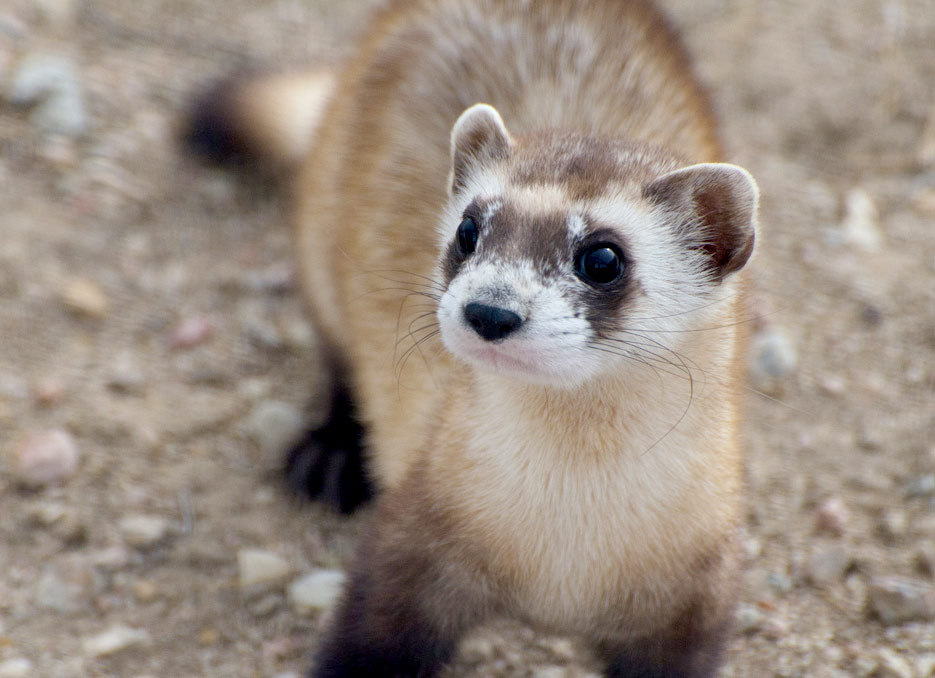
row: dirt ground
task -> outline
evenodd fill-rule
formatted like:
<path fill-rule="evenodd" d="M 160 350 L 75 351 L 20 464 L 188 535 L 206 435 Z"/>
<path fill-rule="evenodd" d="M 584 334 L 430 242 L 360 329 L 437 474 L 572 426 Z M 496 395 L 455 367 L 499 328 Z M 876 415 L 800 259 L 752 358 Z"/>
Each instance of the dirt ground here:
<path fill-rule="evenodd" d="M 298 612 L 280 583 L 252 592 L 239 587 L 238 553 L 256 548 L 278 555 L 290 568 L 283 583 L 319 568 L 341 569 L 366 513 L 347 520 L 288 499 L 273 468 L 275 440 L 263 439 L 263 411 L 306 412 L 317 391 L 315 343 L 293 281 L 290 240 L 281 194 L 182 158 L 173 141 L 180 110 L 199 87 L 247 62 L 282 67 L 337 60 L 363 19 L 368 3 L 304 0 L 4 0 L 0 5 L 0 306 L 0 676 L 296 677 L 305 667 L 323 616 Z M 762 188 L 762 232 L 755 272 L 758 353 L 747 396 L 748 559 L 743 597 L 723 676 L 886 676 L 920 678 L 935 675 L 935 32 L 932 0 L 855 0 L 846 4 L 800 0 L 666 0 L 662 3 L 680 26 L 720 109 L 732 160 L 752 170 Z M 595 670 L 584 652 L 564 639 L 545 638 L 511 625 L 495 625 L 467 641 L 452 675 L 582 677 Z M 6 93 L 25 60 L 35 55 L 61 55 L 82 95 L 87 131 L 77 137 L 47 132 L 37 113 L 12 106 Z M 62 482 L 30 490 L 21 487 L 18 455 L 31 452 L 30 433 L 62 429 L 81 457 Z M 882 596 L 894 575 L 914 590 Z M 880 611 L 883 598 L 896 606 L 895 619 Z"/>

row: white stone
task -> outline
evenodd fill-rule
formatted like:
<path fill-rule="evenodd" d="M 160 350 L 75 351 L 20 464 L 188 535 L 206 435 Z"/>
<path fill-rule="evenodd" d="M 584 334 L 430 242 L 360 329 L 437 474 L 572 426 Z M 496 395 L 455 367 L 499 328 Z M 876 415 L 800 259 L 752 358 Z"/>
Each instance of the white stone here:
<path fill-rule="evenodd" d="M 73 278 L 66 283 L 62 291 L 62 301 L 68 309 L 77 314 L 92 318 L 100 319 L 107 315 L 110 304 L 109 300 L 97 284 L 85 278 Z"/>
<path fill-rule="evenodd" d="M 118 526 L 124 541 L 133 548 L 144 549 L 153 547 L 165 538 L 169 529 L 168 521 L 161 516 L 141 515 L 130 515 L 121 519 Z"/>
<path fill-rule="evenodd" d="M 914 580 L 897 577 L 882 577 L 872 580 L 868 592 L 868 609 L 887 626 L 900 624 L 910 621 L 935 620 L 935 589 L 929 584 Z"/>
<path fill-rule="evenodd" d="M 877 209 L 871 197 L 863 189 L 855 188 L 849 191 L 845 199 L 845 215 L 841 226 L 843 242 L 855 248 L 867 252 L 876 252 L 880 250 L 883 244 L 883 234 L 879 226 L 879 218 Z"/>
<path fill-rule="evenodd" d="M 816 526 L 818 530 L 840 537 L 847 531 L 848 526 L 850 519 L 850 513 L 844 501 L 839 497 L 834 496 L 827 499 L 819 505 L 816 515 Z"/>
<path fill-rule="evenodd" d="M 35 675 L 33 664 L 28 660 L 24 658 L 10 658 L 0 663 L 0 678 L 26 678 Z"/>
<path fill-rule="evenodd" d="M 806 564 L 806 578 L 812 585 L 820 587 L 828 585 L 841 580 L 853 561 L 845 546 L 839 543 L 815 546 L 809 555 Z"/>
<path fill-rule="evenodd" d="M 287 594 L 290 605 L 298 615 L 309 615 L 320 610 L 331 608 L 339 597 L 343 589 L 346 578 L 344 572 L 333 570 L 321 570 L 304 576 L 292 582 L 288 589 Z"/>
<path fill-rule="evenodd" d="M 880 662 L 877 674 L 881 678 L 915 678 L 915 672 L 908 659 L 899 654 L 891 648 L 881 648 L 878 654 Z"/>
<path fill-rule="evenodd" d="M 751 374 L 756 380 L 760 381 L 785 377 L 796 368 L 798 361 L 798 355 L 795 347 L 791 340 L 783 330 L 776 328 L 771 328 L 757 334 L 753 339 L 751 349 L 752 359 Z"/>
<path fill-rule="evenodd" d="M 98 583 L 97 576 L 89 561 L 79 553 L 70 553 L 62 556 L 51 562 L 46 562 L 36 582 L 35 599 L 37 607 L 53 610 L 60 613 L 72 613 L 87 607 L 90 603 Z"/>
<path fill-rule="evenodd" d="M 919 678 L 929 678 L 935 674 L 935 654 L 924 654 L 916 658 L 915 663 L 916 673 Z"/>
<path fill-rule="evenodd" d="M 531 672 L 531 678 L 568 678 L 569 674 L 566 668 L 555 666 L 539 666 L 533 668 Z"/>
<path fill-rule="evenodd" d="M 82 644 L 85 655 L 91 658 L 98 658 L 112 655 L 128 648 L 149 642 L 150 638 L 149 634 L 145 631 L 121 625 L 117 625 L 99 634 L 85 639 Z"/>
<path fill-rule="evenodd" d="M 245 434 L 256 444 L 260 451 L 264 465 L 277 466 L 281 465 L 283 456 L 289 445 L 295 443 L 303 432 L 305 427 L 305 418 L 297 408 L 286 402 L 275 400 L 268 400 L 258 404 L 246 418 L 243 425 Z"/>
<path fill-rule="evenodd" d="M 765 615 L 759 609 L 752 605 L 743 603 L 739 605 L 736 610 L 735 615 L 737 630 L 743 634 L 751 634 L 757 632 L 762 628 L 765 619 Z"/>
<path fill-rule="evenodd" d="M 258 586 L 278 583 L 290 575 L 293 569 L 284 558 L 275 553 L 257 549 L 242 549 L 237 553 L 239 577 L 239 584 L 242 589 L 248 589 Z"/>
<path fill-rule="evenodd" d="M 12 471 L 17 481 L 26 487 L 37 488 L 62 482 L 76 473 L 79 461 L 79 452 L 73 437 L 64 430 L 51 430 L 31 432 L 21 439 L 14 451 Z"/>
<path fill-rule="evenodd" d="M 41 53 L 25 57 L 15 69 L 11 77 L 7 97 L 12 104 L 19 106 L 34 106 L 30 118 L 39 129 L 45 132 L 73 137 L 82 137 L 89 129 L 83 90 L 73 61 L 62 55 Z"/>

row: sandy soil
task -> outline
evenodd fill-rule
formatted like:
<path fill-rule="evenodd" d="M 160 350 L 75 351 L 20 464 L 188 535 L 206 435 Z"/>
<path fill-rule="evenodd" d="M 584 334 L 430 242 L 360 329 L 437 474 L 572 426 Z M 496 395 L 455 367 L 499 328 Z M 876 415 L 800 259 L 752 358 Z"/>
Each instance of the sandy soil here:
<path fill-rule="evenodd" d="M 28 55 L 61 54 L 73 66 L 90 127 L 81 139 L 47 134 L 28 111 L 0 104 L 0 676 L 293 676 L 305 668 L 322 616 L 297 614 L 280 584 L 246 594 L 238 585 L 237 552 L 253 547 L 280 555 L 295 576 L 319 568 L 341 568 L 364 515 L 346 521 L 287 498 L 273 469 L 272 443 L 256 444 L 256 412 L 274 400 L 304 411 L 317 393 L 315 343 L 295 290 L 283 198 L 267 187 L 199 166 L 178 154 L 172 136 L 183 105 L 200 86 L 246 62 L 283 66 L 335 60 L 363 19 L 367 3 L 228 0 L 5 0 L 0 7 L 0 86 L 4 91 Z M 885 623 L 867 610 L 880 577 L 903 576 L 935 596 L 935 159 L 935 12 L 929 0 L 861 0 L 835 4 L 800 0 L 664 0 L 683 31 L 721 110 L 732 159 L 749 168 L 763 187 L 762 230 L 755 285 L 759 340 L 798 355 L 781 376 L 752 376 L 747 404 L 749 498 L 746 585 L 724 676 L 931 676 L 935 671 L 935 623 L 929 619 Z M 573 643 L 500 624 L 468 641 L 453 675 L 582 676 L 595 669 Z M 16 455 L 29 445 L 27 433 L 63 429 L 80 450 L 80 464 L 63 483 L 25 491 L 16 480 Z M 116 626 L 136 630 L 109 652 L 91 642 Z M 165 531 L 140 537 L 124 520 L 141 514 Z"/>

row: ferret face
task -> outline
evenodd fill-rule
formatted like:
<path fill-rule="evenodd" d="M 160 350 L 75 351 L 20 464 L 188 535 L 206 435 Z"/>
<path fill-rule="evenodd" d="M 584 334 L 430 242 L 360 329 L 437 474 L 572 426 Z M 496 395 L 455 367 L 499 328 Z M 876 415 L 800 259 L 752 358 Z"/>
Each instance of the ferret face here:
<path fill-rule="evenodd" d="M 546 191 L 532 189 L 523 191 L 501 191 L 498 195 L 476 194 L 460 212 L 460 219 L 451 231 L 440 266 L 446 290 L 442 296 L 438 313 L 443 341 L 451 352 L 480 368 L 539 382 L 573 384 L 594 375 L 602 365 L 595 341 L 612 327 L 634 291 L 624 235 L 613 227 L 588 223 L 585 216 L 553 205 L 551 209 L 529 209 L 530 205 L 547 204 Z"/>
<path fill-rule="evenodd" d="M 437 314 L 444 344 L 454 355 L 482 370 L 543 384 L 571 387 L 626 365 L 669 361 L 687 336 L 717 315 L 717 301 L 731 291 L 724 278 L 743 265 L 752 247 L 755 194 L 748 196 L 752 180 L 742 169 L 719 165 L 698 165 L 679 171 L 677 163 L 636 148 L 594 139 L 544 135 L 515 142 L 491 107 L 475 106 L 462 116 L 452 133 L 453 170 L 450 198 L 439 225 L 440 249 L 439 277 L 444 289 Z"/>

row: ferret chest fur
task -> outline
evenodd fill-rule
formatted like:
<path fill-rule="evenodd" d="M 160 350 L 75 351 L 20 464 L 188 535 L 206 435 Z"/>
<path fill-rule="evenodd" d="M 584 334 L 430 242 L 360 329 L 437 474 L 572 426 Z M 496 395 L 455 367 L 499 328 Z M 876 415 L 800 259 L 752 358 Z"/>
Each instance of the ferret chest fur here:
<path fill-rule="evenodd" d="M 458 537 L 485 546 L 493 576 L 507 589 L 513 613 L 534 623 L 567 631 L 591 632 L 602 627 L 618 634 L 621 625 L 644 631 L 658 623 L 664 624 L 685 596 L 685 581 L 678 574 L 709 552 L 712 544 L 732 539 L 733 520 L 738 488 L 732 483 L 710 483 L 707 474 L 723 470 L 729 477 L 730 435 L 700 435 L 713 422 L 709 417 L 683 416 L 689 393 L 687 382 L 672 377 L 669 383 L 635 373 L 627 386 L 615 379 L 577 392 L 554 392 L 482 374 L 459 384 L 450 395 L 465 406 L 450 409 L 443 427 L 450 442 L 435 449 L 427 471 L 428 485 L 458 514 Z M 732 424 L 729 413 L 721 412 L 718 431 L 729 432 Z M 624 611 L 617 603 L 623 596 L 631 601 Z M 709 397 L 717 397 L 715 387 L 709 384 Z"/>

